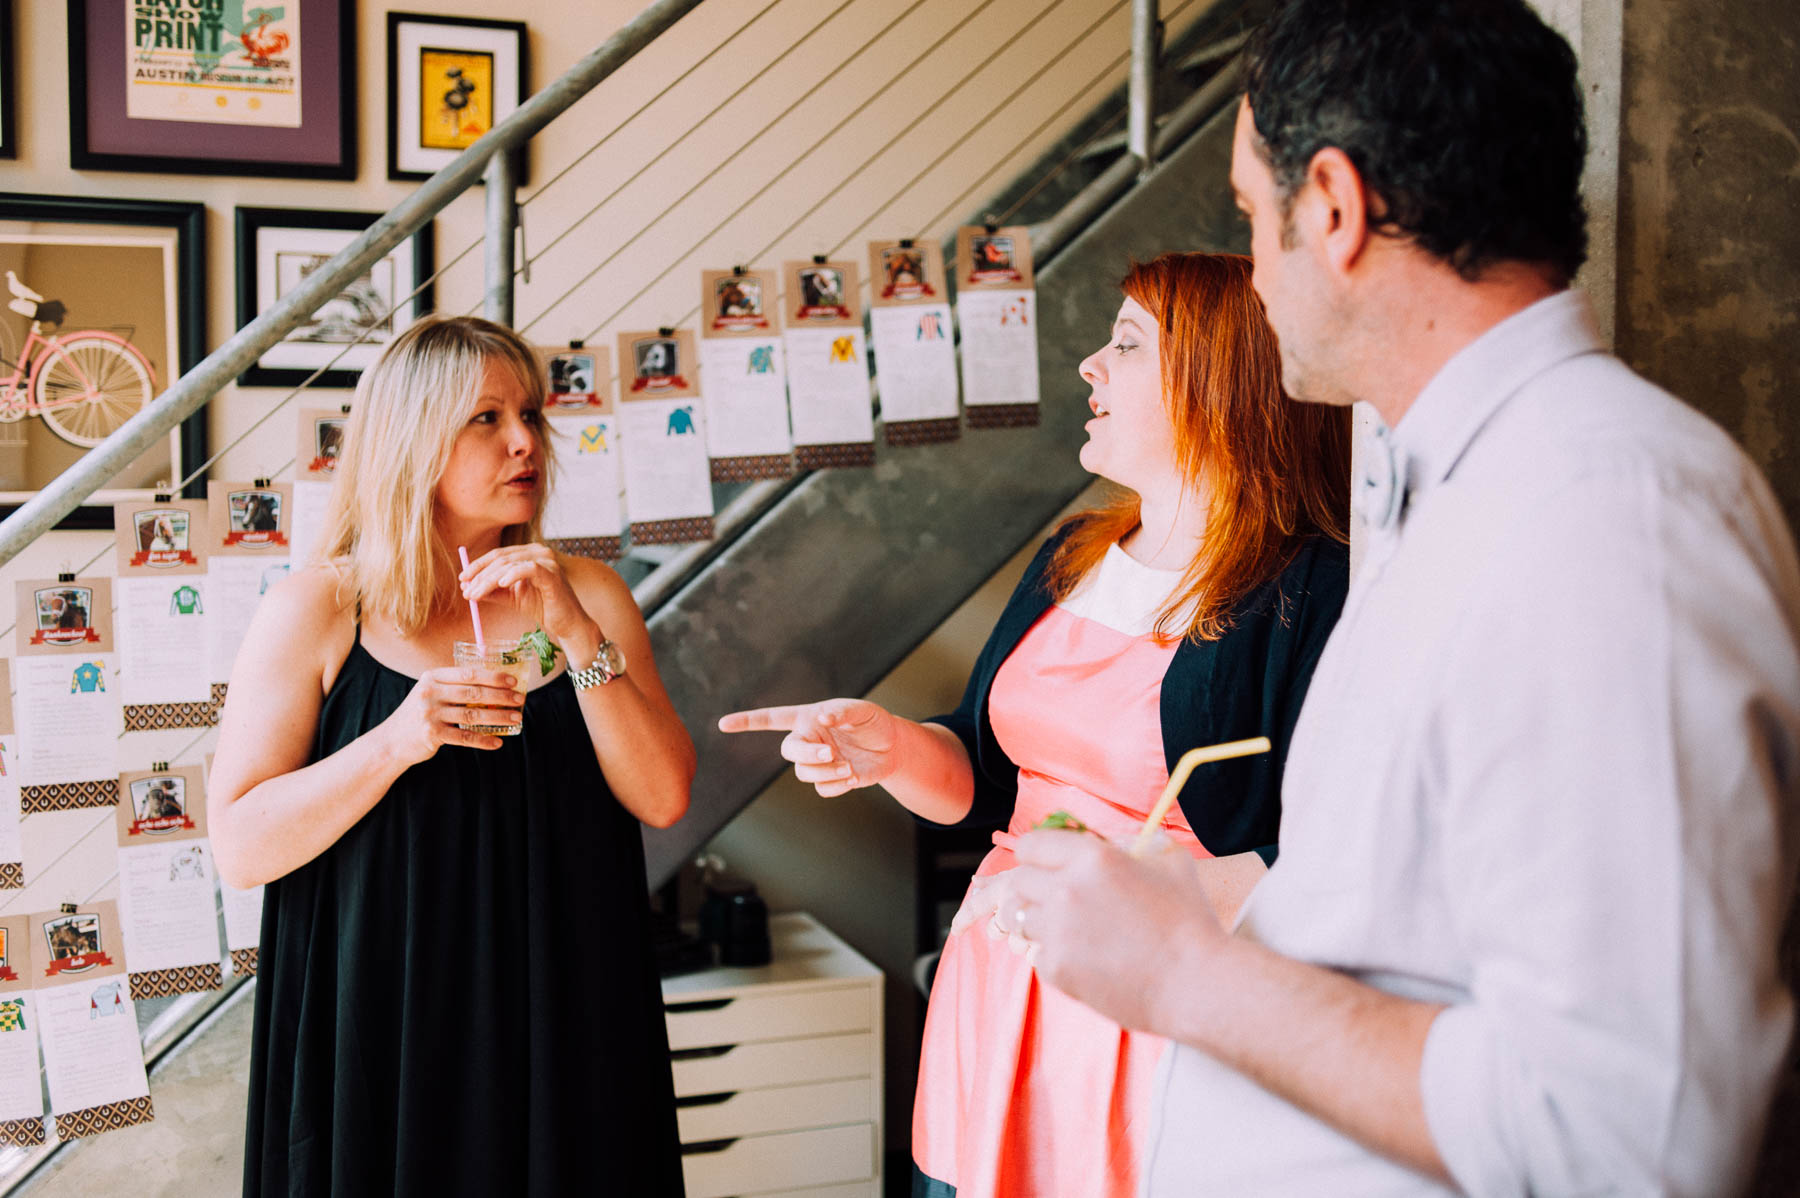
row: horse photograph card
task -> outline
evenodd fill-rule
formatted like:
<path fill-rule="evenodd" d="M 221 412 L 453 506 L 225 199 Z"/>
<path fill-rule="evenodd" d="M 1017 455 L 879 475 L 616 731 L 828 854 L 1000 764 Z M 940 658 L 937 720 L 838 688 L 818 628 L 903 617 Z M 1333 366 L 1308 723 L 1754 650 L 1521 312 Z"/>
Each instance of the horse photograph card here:
<path fill-rule="evenodd" d="M 319 537 L 331 488 L 349 421 L 348 405 L 338 408 L 305 408 L 297 412 L 290 539 L 290 557 L 295 568 L 301 568 L 309 561 L 315 542 Z"/>
<path fill-rule="evenodd" d="M 872 280 L 871 331 L 885 438 L 890 444 L 913 445 L 953 440 L 960 436 L 958 378 L 953 325 L 940 249 L 935 241 L 906 241 L 874 241 L 868 245 Z"/>
<path fill-rule="evenodd" d="M 65 575 L 58 579 L 26 580 L 15 583 L 17 619 L 14 648 L 15 716 L 18 738 L 18 778 L 21 808 L 24 813 L 110 806 L 117 800 L 117 742 L 123 730 L 118 659 L 113 631 L 113 579 Z"/>
<path fill-rule="evenodd" d="M 34 1000 L 30 916 L 24 913 L 0 916 L 0 1143 L 26 1147 L 40 1145 L 46 1142 L 45 1113 L 38 1037 L 39 1019 Z"/>
<path fill-rule="evenodd" d="M 957 232 L 957 315 L 961 338 L 961 375 L 967 422 L 971 428 L 1034 426 L 1039 420 L 1039 381 L 1036 331 L 1035 282 L 1029 230 L 1024 227 L 965 226 Z"/>
<path fill-rule="evenodd" d="M 198 765 L 151 771 L 131 771 L 121 774 L 115 822 L 118 848 L 119 914 L 126 941 L 131 997 L 141 999 L 220 989 L 223 981 L 214 892 L 214 872 L 207 832 L 202 769 Z"/>
<path fill-rule="evenodd" d="M 713 537 L 711 477 L 693 334 L 686 328 L 620 334 L 618 340 L 621 386 L 620 431 L 625 502 L 634 543 L 650 544 L 709 540 Z"/>
<path fill-rule="evenodd" d="M 729 482 L 788 477 L 793 472 L 792 439 L 789 424 L 785 360 L 777 310 L 777 277 L 773 271 L 738 269 L 702 272 L 701 379 L 705 396 L 707 436 L 713 482 Z"/>
<path fill-rule="evenodd" d="M 154 1116 L 126 964 L 126 950 L 115 902 L 103 901 L 30 916 L 35 999 L 52 1110 L 58 1139 L 72 1139 L 150 1121 Z"/>
<path fill-rule="evenodd" d="M 542 519 L 543 536 L 558 551 L 605 560 L 616 559 L 622 553 L 623 513 L 618 414 L 614 397 L 614 378 L 608 346 L 573 343 L 566 347 L 535 347 L 548 381 L 545 420 L 557 466 L 556 481 L 547 498 Z"/>
<path fill-rule="evenodd" d="M 790 414 L 797 465 L 804 469 L 874 465 L 873 395 L 870 386 L 856 263 L 849 261 L 814 261 L 790 261 L 784 265 L 784 339 L 788 372 Z"/>
<path fill-rule="evenodd" d="M 0 658 L 0 890 L 19 889 L 24 886 L 19 777 L 18 742 L 15 733 L 11 659 Z"/>
<path fill-rule="evenodd" d="M 204 499 L 119 504 L 114 508 L 118 574 L 115 581 L 124 727 L 128 731 L 174 728 L 204 728 L 213 723 L 209 651 L 210 598 L 208 583 L 209 534 L 208 505 Z"/>
<path fill-rule="evenodd" d="M 214 707 L 222 702 L 233 665 L 264 594 L 285 578 L 290 571 L 294 484 L 263 479 L 246 482 L 209 481 L 206 596 L 207 672 Z"/>

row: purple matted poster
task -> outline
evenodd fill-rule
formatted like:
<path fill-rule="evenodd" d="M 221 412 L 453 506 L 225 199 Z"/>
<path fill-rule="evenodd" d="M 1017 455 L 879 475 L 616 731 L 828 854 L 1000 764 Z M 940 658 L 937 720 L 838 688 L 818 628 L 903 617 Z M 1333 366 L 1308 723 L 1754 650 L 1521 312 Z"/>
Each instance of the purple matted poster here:
<path fill-rule="evenodd" d="M 344 64 L 351 59 L 346 0 L 284 0 L 252 6 L 241 0 L 223 0 L 221 8 L 243 5 L 242 13 L 222 14 L 217 28 L 194 21 L 172 23 L 160 33 L 156 20 L 168 21 L 169 4 L 135 0 L 77 0 L 71 7 L 70 86 L 74 127 L 71 132 L 73 165 L 166 171 L 354 177 L 354 80 L 344 78 Z M 189 120 L 136 114 L 177 112 L 185 102 L 210 108 Z M 220 73 L 207 81 L 179 68 L 179 60 L 201 70 L 214 64 L 215 49 Z"/>

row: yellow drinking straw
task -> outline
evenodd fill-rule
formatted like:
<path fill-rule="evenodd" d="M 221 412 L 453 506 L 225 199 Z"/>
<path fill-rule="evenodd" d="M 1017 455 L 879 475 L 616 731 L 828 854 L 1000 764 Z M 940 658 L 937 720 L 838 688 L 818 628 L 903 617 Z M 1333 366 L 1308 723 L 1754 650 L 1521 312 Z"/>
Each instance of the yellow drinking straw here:
<path fill-rule="evenodd" d="M 1179 758 L 1166 786 L 1148 816 L 1130 850 L 1134 857 L 1148 848 L 1157 830 L 1194 769 L 1198 765 L 1271 751 L 1272 745 L 1268 737 L 1261 736 L 1248 739 L 1195 748 L 1187 751 Z"/>

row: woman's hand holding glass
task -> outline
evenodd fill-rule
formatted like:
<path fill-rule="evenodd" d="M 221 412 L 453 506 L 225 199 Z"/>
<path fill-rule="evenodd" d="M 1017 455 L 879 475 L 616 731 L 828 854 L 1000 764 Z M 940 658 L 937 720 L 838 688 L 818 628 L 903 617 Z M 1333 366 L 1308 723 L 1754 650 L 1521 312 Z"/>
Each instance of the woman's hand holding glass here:
<path fill-rule="evenodd" d="M 898 720 L 879 705 L 863 700 L 837 698 L 805 705 L 764 708 L 728 714 L 718 721 L 723 732 L 787 731 L 780 747 L 781 756 L 794 764 L 797 779 L 812 784 L 819 795 L 833 798 L 854 789 L 877 785 L 890 776 L 897 767 Z"/>
<path fill-rule="evenodd" d="M 541 625 L 553 643 L 563 648 L 572 667 L 584 667 L 594 661 L 605 638 L 598 624 L 581 603 L 554 552 L 545 545 L 533 543 L 500 547 L 476 557 L 459 576 L 463 598 L 478 602 L 503 592 L 529 612 L 535 606 Z"/>
<path fill-rule="evenodd" d="M 397 760 L 409 765 L 429 760 L 441 746 L 450 745 L 496 750 L 505 743 L 500 737 L 463 729 L 460 724 L 516 724 L 521 720 L 524 698 L 514 674 L 499 671 L 452 667 L 443 667 L 424 672 L 400 706 L 380 725 L 390 751 Z"/>

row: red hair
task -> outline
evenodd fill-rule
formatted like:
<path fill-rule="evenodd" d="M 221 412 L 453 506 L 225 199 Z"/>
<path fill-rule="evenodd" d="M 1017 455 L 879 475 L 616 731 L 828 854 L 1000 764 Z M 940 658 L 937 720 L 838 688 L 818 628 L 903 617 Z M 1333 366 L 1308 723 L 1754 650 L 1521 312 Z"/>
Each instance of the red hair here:
<path fill-rule="evenodd" d="M 1163 397 L 1174 431 L 1174 456 L 1187 488 L 1206 495 L 1210 505 L 1199 549 L 1157 620 L 1156 635 L 1165 640 L 1176 636 L 1175 621 L 1192 608 L 1182 634 L 1197 641 L 1216 639 L 1229 629 L 1234 607 L 1287 566 L 1303 537 L 1322 534 L 1343 542 L 1348 541 L 1350 412 L 1345 408 L 1292 401 L 1282 389 L 1277 341 L 1251 283 L 1252 260 L 1238 255 L 1180 253 L 1133 264 L 1120 288 L 1157 320 Z M 1054 598 L 1065 599 L 1104 554 L 1140 523 L 1139 498 L 1131 492 L 1066 520 L 1046 578 Z"/>

